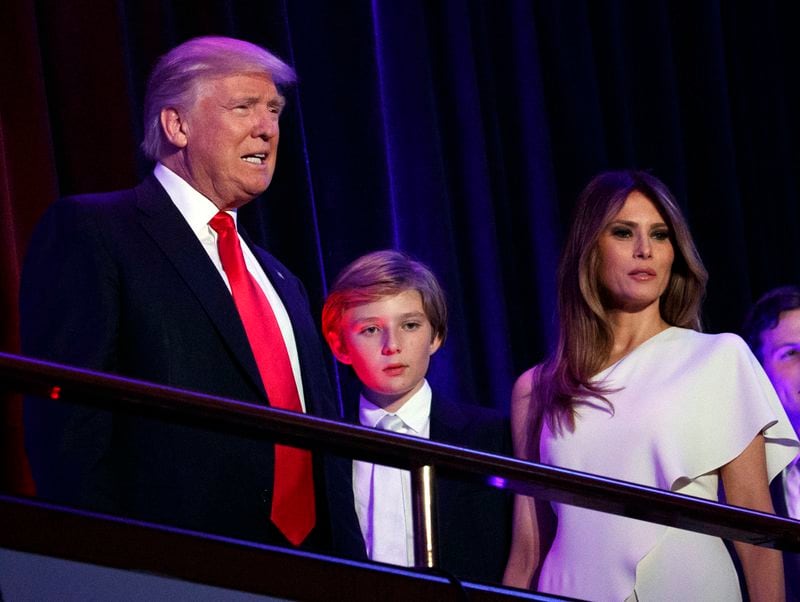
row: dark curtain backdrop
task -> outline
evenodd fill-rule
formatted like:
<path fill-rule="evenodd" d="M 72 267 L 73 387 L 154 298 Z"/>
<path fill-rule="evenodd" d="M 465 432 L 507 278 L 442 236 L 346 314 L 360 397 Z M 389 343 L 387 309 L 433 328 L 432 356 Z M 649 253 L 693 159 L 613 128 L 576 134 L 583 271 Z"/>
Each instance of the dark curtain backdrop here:
<path fill-rule="evenodd" d="M 0 6 L 0 268 L 3 350 L 17 351 L 17 294 L 20 265 L 34 222 L 57 195 L 130 187 L 152 168 L 139 151 L 144 78 L 158 56 L 181 41 L 202 34 L 232 35 L 269 47 L 297 68 L 301 84 L 289 93 L 276 178 L 266 194 L 243 210 L 243 221 L 254 236 L 304 279 L 317 311 L 330 281 L 345 264 L 365 252 L 390 246 L 406 250 L 432 266 L 447 288 L 452 313 L 450 338 L 433 362 L 431 382 L 452 399 L 505 408 L 514 376 L 543 357 L 554 337 L 555 265 L 574 198 L 593 173 L 609 168 L 649 168 L 672 188 L 685 209 L 711 277 L 705 314 L 708 331 L 736 330 L 748 303 L 770 286 L 800 281 L 797 160 L 800 54 L 795 3 L 763 0 L 749 2 L 495 1 L 366 0 L 341 2 L 266 0 L 256 2 L 124 0 L 114 2 L 6 0 Z M 14 491 L 31 491 L 22 454 L 19 400 L 11 397 L 3 407 L 4 483 Z M 353 395 L 347 374 L 341 372 L 346 399 Z"/>

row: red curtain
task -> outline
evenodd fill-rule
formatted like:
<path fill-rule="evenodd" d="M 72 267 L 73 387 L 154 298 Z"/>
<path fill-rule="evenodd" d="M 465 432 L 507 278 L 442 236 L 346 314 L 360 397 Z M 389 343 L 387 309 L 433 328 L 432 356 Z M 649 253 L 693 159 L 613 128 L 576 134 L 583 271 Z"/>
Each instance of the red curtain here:
<path fill-rule="evenodd" d="M 18 326 L 18 293 L 21 262 L 33 227 L 40 215 L 57 194 L 56 175 L 52 158 L 52 142 L 43 81 L 37 30 L 31 2 L 13 0 L 1 4 L 0 21 L 4 23 L 3 33 L 0 37 L 0 53 L 4 58 L 0 63 L 0 209 L 0 233 L 3 243 L 0 247 L 0 305 L 4 318 L 0 326 L 0 349 L 15 353 L 19 351 Z M 32 494 L 34 490 L 23 448 L 21 397 L 15 394 L 3 394 L 0 421 L 0 441 L 2 445 L 0 460 L 0 486 L 3 490 L 23 494 Z"/>

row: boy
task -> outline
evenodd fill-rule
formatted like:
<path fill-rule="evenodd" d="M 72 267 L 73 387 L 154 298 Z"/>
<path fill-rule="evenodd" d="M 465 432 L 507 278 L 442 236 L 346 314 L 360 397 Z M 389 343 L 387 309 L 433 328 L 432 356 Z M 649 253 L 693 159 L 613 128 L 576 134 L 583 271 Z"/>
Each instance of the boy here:
<path fill-rule="evenodd" d="M 447 311 L 444 293 L 428 267 L 397 251 L 387 250 L 367 254 L 346 267 L 336 280 L 322 310 L 323 333 L 338 361 L 352 366 L 362 385 L 357 417 L 361 424 L 508 456 L 510 451 L 507 421 L 494 412 L 477 407 L 454 404 L 433 393 L 425 378 L 431 357 L 446 340 Z M 439 529 L 441 567 L 461 578 L 478 581 L 500 581 L 507 554 L 511 498 L 507 492 L 480 485 L 438 478 L 437 516 Z M 368 555 L 373 560 L 406 566 L 414 564 L 409 472 L 354 460 L 353 471 L 355 506 Z M 351 416 L 355 418 L 354 408 L 348 408 Z"/>

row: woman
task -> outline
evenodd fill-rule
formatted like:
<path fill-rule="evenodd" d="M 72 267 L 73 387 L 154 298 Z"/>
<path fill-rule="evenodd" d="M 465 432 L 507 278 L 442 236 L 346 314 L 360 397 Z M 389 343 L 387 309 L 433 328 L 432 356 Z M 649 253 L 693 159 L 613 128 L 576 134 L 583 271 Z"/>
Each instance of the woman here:
<path fill-rule="evenodd" d="M 593 179 L 582 193 L 559 268 L 559 342 L 551 358 L 522 375 L 515 384 L 512 401 L 512 423 L 515 453 L 520 457 L 717 501 L 719 479 L 728 503 L 772 513 L 768 482 L 797 454 L 798 440 L 759 364 L 737 335 L 701 335 L 699 314 L 707 276 L 683 217 L 671 194 L 659 180 L 641 171 L 606 172 Z M 593 600 L 710 599 L 741 600 L 737 576 L 723 542 L 718 538 L 562 504 L 553 504 L 558 528 L 539 575 L 539 591 Z M 531 498 L 516 497 L 514 537 L 504 583 L 528 588 L 539 564 L 541 541 L 536 504 Z M 751 600 L 783 599 L 782 560 L 777 551 L 736 542 Z"/>

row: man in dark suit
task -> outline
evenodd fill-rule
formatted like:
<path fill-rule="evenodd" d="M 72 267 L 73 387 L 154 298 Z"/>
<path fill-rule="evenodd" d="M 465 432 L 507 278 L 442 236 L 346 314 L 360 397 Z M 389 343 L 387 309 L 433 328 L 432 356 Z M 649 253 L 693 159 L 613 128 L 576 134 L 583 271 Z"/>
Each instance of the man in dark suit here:
<path fill-rule="evenodd" d="M 344 269 L 335 282 L 323 308 L 323 333 L 338 360 L 352 366 L 362 385 L 358 408 L 353 407 L 351 419 L 363 425 L 413 435 L 446 443 L 504 455 L 511 454 L 508 421 L 489 409 L 454 404 L 433 393 L 425 378 L 431 355 L 436 352 L 446 337 L 446 307 L 444 293 L 429 268 L 398 251 L 380 251 L 363 256 Z M 437 515 L 439 531 L 440 567 L 461 579 L 500 582 L 509 546 L 511 498 L 508 492 L 483 485 L 441 478 L 437 482 Z M 409 472 L 356 460 L 353 464 L 354 492 L 357 515 L 370 559 L 405 566 L 414 566 Z"/>
<path fill-rule="evenodd" d="M 750 310 L 743 325 L 743 335 L 763 366 L 778 395 L 795 430 L 800 429 L 800 286 L 786 286 L 774 289 L 763 295 Z M 776 514 L 800 520 L 800 467 L 796 461 L 790 465 L 772 482 L 770 487 Z M 787 599 L 800 601 L 800 555 L 784 553 L 784 564 Z"/>
<path fill-rule="evenodd" d="M 29 355 L 202 392 L 334 418 L 339 414 L 330 387 L 321 346 L 302 283 L 271 255 L 254 245 L 236 225 L 236 210 L 266 190 L 274 172 L 279 136 L 279 116 L 285 101 L 278 88 L 295 82 L 294 70 L 261 47 L 232 38 L 208 37 L 190 40 L 162 56 L 151 75 L 145 99 L 145 153 L 157 162 L 153 173 L 134 189 L 60 199 L 45 214 L 32 240 L 21 281 L 21 328 L 23 351 Z M 217 434 L 202 429 L 33 398 L 26 402 L 26 444 L 41 497 L 127 516 L 260 541 L 337 550 L 352 556 L 363 555 L 345 464 L 267 441 Z"/>

